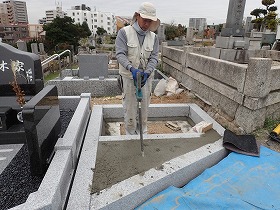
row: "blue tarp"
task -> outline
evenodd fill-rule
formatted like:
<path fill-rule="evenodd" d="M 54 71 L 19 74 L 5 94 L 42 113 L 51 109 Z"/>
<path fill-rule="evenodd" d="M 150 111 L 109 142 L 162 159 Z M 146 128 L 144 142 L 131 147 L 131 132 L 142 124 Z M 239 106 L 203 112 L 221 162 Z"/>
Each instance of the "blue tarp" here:
<path fill-rule="evenodd" d="M 260 151 L 260 157 L 248 156 L 232 152 L 229 155 L 214 166 L 206 170 L 200 175 L 182 188 L 177 188 L 172 186 L 154 196 L 136 209 L 141 210 L 160 209 L 158 210 L 171 209 L 183 210 L 194 209 L 204 210 L 211 209 L 233 209 L 237 210 L 258 209 L 280 209 L 280 153 L 276 152 L 265 147 L 261 146 Z"/>

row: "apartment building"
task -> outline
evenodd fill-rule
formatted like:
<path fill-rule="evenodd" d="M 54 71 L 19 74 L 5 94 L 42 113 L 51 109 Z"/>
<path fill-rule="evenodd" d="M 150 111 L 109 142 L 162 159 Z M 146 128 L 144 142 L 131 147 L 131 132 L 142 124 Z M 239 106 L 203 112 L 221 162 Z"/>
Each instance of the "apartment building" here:
<path fill-rule="evenodd" d="M 43 24 L 28 24 L 29 38 L 32 39 L 41 39 L 43 38 L 41 34 L 42 34 L 43 30 Z"/>
<path fill-rule="evenodd" d="M 74 6 L 70 9 L 67 10 L 66 15 L 72 18 L 73 19 L 75 23 L 79 23 L 81 24 L 85 21 L 86 21 L 93 35 L 96 35 L 96 32 L 98 27 L 102 28 L 107 31 L 108 34 L 115 34 L 116 32 L 116 19 L 114 13 L 108 12 L 104 12 L 96 11 L 96 8 L 92 11 L 90 7 L 88 7 L 84 4 L 80 5 L 82 6 Z"/>
<path fill-rule="evenodd" d="M 21 1 L 7 0 L 9 1 L 3 1 L 3 4 L 6 5 L 6 11 L 8 15 L 9 21 L 9 23 L 28 23 L 28 19 L 26 3 L 27 2 Z"/>
<path fill-rule="evenodd" d="M 0 25 L 8 24 L 10 23 L 9 19 L 8 10 L 9 5 L 8 4 L 0 3 Z"/>
<path fill-rule="evenodd" d="M 7 1 L 3 1 L 3 3 L 0 3 L 0 36 L 3 42 L 9 43 L 10 44 L 14 44 L 20 39 L 24 40 L 28 39 L 29 35 L 28 28 L 28 18 L 27 13 L 26 2 L 20 1 L 9 0 Z"/>
<path fill-rule="evenodd" d="M 5 25 L 0 25 L 0 37 L 1 37 L 3 42 L 10 44 L 15 44 L 19 39 L 23 40 L 27 40 L 29 37 L 28 25 L 26 24 L 7 24 Z"/>
<path fill-rule="evenodd" d="M 39 24 L 46 24 L 46 17 L 44 17 L 40 19 L 38 21 Z"/>
<path fill-rule="evenodd" d="M 56 17 L 65 18 L 63 17 L 67 14 L 63 11 L 62 10 L 62 2 L 59 6 L 59 3 L 57 3 L 56 8 L 55 10 L 49 10 L 45 11 L 46 16 L 45 19 L 45 23 L 51 23 Z"/>
<path fill-rule="evenodd" d="M 207 25 L 206 18 L 190 18 L 189 21 L 189 27 L 191 27 L 195 29 L 195 30 L 202 31 L 207 28 Z"/>

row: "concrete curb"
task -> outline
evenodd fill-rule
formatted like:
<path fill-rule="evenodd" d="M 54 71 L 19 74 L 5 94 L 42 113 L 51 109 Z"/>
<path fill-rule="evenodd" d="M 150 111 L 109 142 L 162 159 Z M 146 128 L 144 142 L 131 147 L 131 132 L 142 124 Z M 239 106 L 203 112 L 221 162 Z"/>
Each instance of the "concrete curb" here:
<path fill-rule="evenodd" d="M 91 94 L 81 94 L 80 99 L 75 112 L 67 129 L 64 135 L 64 137 L 59 139 L 55 147 L 55 154 L 39 188 L 36 192 L 30 194 L 26 202 L 11 209 L 15 210 L 46 209 L 62 209 L 66 202 L 67 198 L 71 185 L 72 179 L 74 175 L 76 164 L 78 160 L 79 152 L 80 148 L 82 144 L 88 121 L 90 114 L 90 104 Z M 61 103 L 65 105 L 60 108 L 64 109 L 68 109 L 66 101 L 69 100 L 69 104 L 71 108 L 75 108 L 75 103 L 71 103 L 71 98 L 63 98 Z M 77 98 L 75 97 L 75 102 L 77 102 Z"/>

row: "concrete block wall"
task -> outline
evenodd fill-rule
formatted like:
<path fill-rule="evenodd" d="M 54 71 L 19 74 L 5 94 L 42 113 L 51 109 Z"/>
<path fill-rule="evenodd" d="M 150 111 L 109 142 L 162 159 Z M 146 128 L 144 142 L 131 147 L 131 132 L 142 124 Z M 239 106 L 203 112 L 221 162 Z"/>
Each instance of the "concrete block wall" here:
<path fill-rule="evenodd" d="M 78 96 L 84 93 L 90 93 L 92 97 L 96 97 L 111 96 L 121 95 L 121 91 L 118 85 L 117 76 L 118 78 L 118 70 L 114 69 L 110 69 L 109 72 L 108 78 L 93 78 L 89 79 L 81 78 L 70 76 L 62 77 L 62 79 L 56 79 L 46 82 L 45 86 L 50 85 L 56 85 L 58 92 L 58 96 L 69 97 Z M 159 71 L 155 70 L 154 79 L 152 85 L 152 91 L 155 88 L 159 80 L 166 77 Z M 66 70 L 69 74 L 71 70 Z M 74 71 L 79 71 L 78 69 Z M 65 76 L 65 73 L 62 74 Z M 177 59 L 178 61 L 181 59 Z"/>
<path fill-rule="evenodd" d="M 277 51 L 253 50 L 245 51 L 248 58 L 248 64 L 244 64 L 236 63 L 221 59 L 222 56 L 226 57 L 225 53 L 227 49 L 207 48 L 201 48 L 185 46 L 183 50 L 169 47 L 164 42 L 162 45 L 162 64 L 164 72 L 168 73 L 183 85 L 220 110 L 228 115 L 229 119 L 243 128 L 245 132 L 249 133 L 263 126 L 266 118 L 272 118 L 276 119 L 280 117 L 280 66 L 272 66 L 272 61 L 278 61 L 280 58 L 280 53 Z"/>
<path fill-rule="evenodd" d="M 91 79 L 83 79 L 70 77 L 66 77 L 62 80 L 58 79 L 48 81 L 45 85 L 56 85 L 58 90 L 58 95 L 61 96 L 76 96 L 81 94 L 85 92 L 90 93 L 91 93 L 91 95 L 95 97 L 105 96 L 111 96 L 120 95 L 121 91 L 118 87 L 118 83 L 116 78 L 107 78 L 102 80 L 97 78 Z"/>
<path fill-rule="evenodd" d="M 227 49 L 212 47 L 199 47 L 185 46 L 184 49 L 185 51 L 189 51 L 185 48 L 189 48 L 190 51 L 194 53 L 224 60 L 236 63 L 244 64 L 248 64 L 250 58 L 254 57 L 265 58 L 270 58 L 275 61 L 280 61 L 280 51 L 271 50 L 257 49 L 250 49 L 246 50 L 240 49 Z M 177 50 L 178 52 L 183 51 L 181 48 Z M 173 51 L 176 51 L 174 48 Z"/>

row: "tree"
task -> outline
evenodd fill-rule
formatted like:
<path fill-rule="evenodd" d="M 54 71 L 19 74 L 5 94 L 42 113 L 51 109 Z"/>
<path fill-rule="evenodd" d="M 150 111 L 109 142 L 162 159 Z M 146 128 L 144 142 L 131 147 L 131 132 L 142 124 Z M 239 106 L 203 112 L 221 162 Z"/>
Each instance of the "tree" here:
<path fill-rule="evenodd" d="M 100 27 L 97 27 L 97 32 L 96 30 L 97 35 L 101 36 L 107 33 L 107 32 L 104 28 Z"/>
<path fill-rule="evenodd" d="M 57 17 L 50 23 L 43 26 L 44 31 L 46 31 L 46 36 L 45 38 L 47 43 L 47 47 L 50 49 L 54 49 L 56 46 L 63 45 L 63 46 L 67 45 L 72 45 L 76 48 L 79 44 L 78 42 L 81 38 L 85 38 L 89 36 L 91 33 L 86 22 L 85 21 L 82 25 L 78 24 L 74 24 L 74 19 L 73 21 L 71 17 L 66 16 L 63 18 Z"/>
<path fill-rule="evenodd" d="M 87 22 L 85 20 L 80 27 L 79 29 L 82 34 L 81 35 L 82 39 L 83 38 L 89 37 L 92 33 L 88 26 Z"/>
<path fill-rule="evenodd" d="M 275 12 L 277 11 L 277 6 L 273 6 L 273 5 L 275 2 L 275 0 L 262 0 L 262 5 L 263 5 L 267 8 L 263 9 L 259 8 L 258 9 L 254 9 L 250 14 L 256 17 L 254 18 L 256 19 L 252 20 L 252 23 L 254 23 L 254 28 L 260 31 L 261 31 L 266 28 L 266 29 L 270 29 L 272 31 L 276 31 L 278 23 L 279 23 L 279 19 L 277 19 L 277 15 L 279 15 Z"/>
<path fill-rule="evenodd" d="M 173 23 L 170 24 L 165 26 L 165 32 L 166 40 L 173 40 L 177 37 L 180 37 L 185 35 L 186 33 L 186 27 L 181 25 L 182 24 L 178 24 L 178 26 L 177 26 Z"/>

